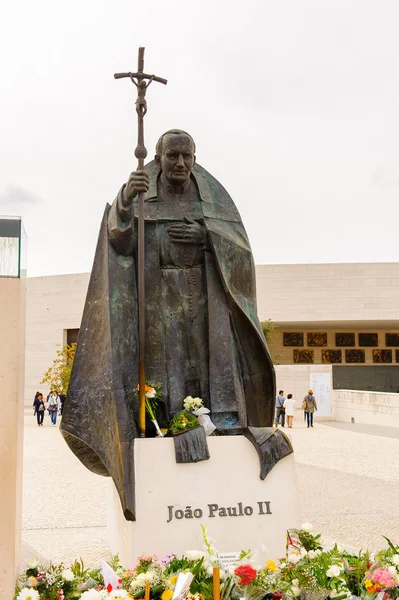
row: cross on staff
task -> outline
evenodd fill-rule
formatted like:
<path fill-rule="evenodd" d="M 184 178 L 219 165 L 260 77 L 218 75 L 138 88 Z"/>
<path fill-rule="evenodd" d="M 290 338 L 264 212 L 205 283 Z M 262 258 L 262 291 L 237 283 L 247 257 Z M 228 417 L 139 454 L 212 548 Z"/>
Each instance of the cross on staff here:
<path fill-rule="evenodd" d="M 139 431 L 140 437 L 145 437 L 146 429 L 145 406 L 145 284 L 144 229 L 144 192 L 138 192 L 138 307 L 139 341 Z M 144 73 L 144 47 L 140 47 L 138 53 L 138 65 L 137 72 L 118 73 L 114 74 L 114 79 L 129 78 L 137 88 L 136 110 L 138 117 L 138 139 L 135 151 L 135 156 L 138 160 L 138 170 L 144 169 L 144 160 L 147 155 L 147 150 L 144 143 L 144 131 L 143 120 L 147 111 L 146 92 L 150 84 L 154 81 L 167 85 L 167 80 L 156 76 Z"/>

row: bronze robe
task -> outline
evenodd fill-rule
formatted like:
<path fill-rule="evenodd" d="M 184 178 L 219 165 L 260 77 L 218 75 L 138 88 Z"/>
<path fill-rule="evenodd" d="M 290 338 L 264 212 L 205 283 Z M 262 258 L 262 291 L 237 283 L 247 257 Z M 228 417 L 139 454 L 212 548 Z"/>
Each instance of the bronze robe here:
<path fill-rule="evenodd" d="M 243 427 L 270 427 L 274 420 L 275 382 L 274 371 L 257 315 L 254 265 L 250 245 L 238 211 L 225 189 L 202 167 L 195 165 L 191 176 L 197 193 L 198 206 L 193 203 L 193 216 L 207 231 L 206 249 L 193 253 L 192 262 L 171 256 L 164 234 L 166 225 L 184 220 L 177 204 L 171 215 L 171 204 L 157 198 L 159 167 L 152 161 L 146 168 L 151 180 L 145 203 L 146 334 L 146 379 L 162 383 L 165 402 L 165 419 L 169 418 L 169 412 L 178 410 L 184 400 L 178 394 L 198 390 L 211 412 L 211 417 L 221 434 L 231 434 Z M 137 317 L 136 228 L 129 221 L 121 222 L 116 211 L 116 199 L 113 208 L 107 206 L 99 236 L 67 399 L 64 408 L 61 430 L 68 444 L 85 466 L 96 473 L 113 477 L 126 518 L 134 520 L 134 438 L 138 436 L 138 401 L 134 393 L 138 380 L 138 321 Z M 168 334 L 168 309 L 175 313 L 179 303 L 190 320 L 190 293 L 196 293 L 194 310 L 196 326 L 192 332 L 198 337 L 192 356 L 183 364 L 184 353 L 173 350 L 170 335 L 185 328 L 175 320 Z M 176 386 L 170 369 L 182 363 L 185 368 Z M 190 287 L 194 273 L 201 274 L 194 287 Z M 176 344 L 187 344 L 179 334 Z M 190 364 L 195 376 L 190 377 Z M 165 273 L 169 268 L 176 273 Z"/>

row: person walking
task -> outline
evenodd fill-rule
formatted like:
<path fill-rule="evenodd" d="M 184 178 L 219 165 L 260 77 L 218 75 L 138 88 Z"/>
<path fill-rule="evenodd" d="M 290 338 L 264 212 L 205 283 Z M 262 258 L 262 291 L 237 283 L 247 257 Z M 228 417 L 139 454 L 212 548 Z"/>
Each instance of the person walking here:
<path fill-rule="evenodd" d="M 40 394 L 40 393 L 38 390 L 35 395 L 35 397 L 33 403 L 34 412 L 34 416 L 36 415 L 37 411 L 35 403 L 36 400 Z"/>
<path fill-rule="evenodd" d="M 276 427 L 278 427 L 281 417 L 281 426 L 284 427 L 285 425 L 285 412 L 284 403 L 286 399 L 285 399 L 283 390 L 280 390 L 278 395 L 276 399 L 276 418 L 275 423 Z"/>
<path fill-rule="evenodd" d="M 35 413 L 37 418 L 37 425 L 39 426 L 43 426 L 43 422 L 45 409 L 45 403 L 44 405 L 43 395 L 39 392 L 37 396 L 36 396 L 33 404 L 35 409 Z"/>
<path fill-rule="evenodd" d="M 284 403 L 285 413 L 285 415 L 287 419 L 287 424 L 288 428 L 292 428 L 293 420 L 295 413 L 295 402 L 293 398 L 292 399 L 292 394 L 288 394 L 286 399 Z"/>
<path fill-rule="evenodd" d="M 60 409 L 60 400 L 57 391 L 53 390 L 51 394 L 48 401 L 48 408 L 50 413 L 52 425 L 56 425 L 57 417 L 57 415 Z"/>
<path fill-rule="evenodd" d="M 313 392 L 310 388 L 307 395 L 304 398 L 303 404 L 305 412 L 306 412 L 307 420 L 307 427 L 313 427 L 313 415 L 316 410 L 317 412 L 317 405 L 315 397 L 313 396 Z"/>

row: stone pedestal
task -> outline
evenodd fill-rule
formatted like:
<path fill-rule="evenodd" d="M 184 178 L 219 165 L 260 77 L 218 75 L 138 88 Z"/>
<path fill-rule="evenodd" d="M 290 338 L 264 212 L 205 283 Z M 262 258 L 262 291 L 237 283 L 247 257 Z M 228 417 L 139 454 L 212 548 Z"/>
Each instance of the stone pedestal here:
<path fill-rule="evenodd" d="M 14 277 L 0 277 L 0 397 L 2 405 L 2 417 L 0 421 L 0 488 L 1 492 L 0 513 L 0 598 L 9 599 L 13 597 L 16 580 L 20 567 L 22 488 L 23 419 L 24 400 L 23 402 L 25 334 L 25 280 Z"/>
<path fill-rule="evenodd" d="M 108 502 L 108 535 L 112 553 L 118 553 L 123 565 L 128 568 L 133 566 L 137 557 L 143 553 L 155 553 L 161 559 L 168 551 L 180 554 L 187 550 L 202 549 L 201 524 L 205 525 L 218 550 L 223 553 L 234 552 L 250 548 L 255 550 L 260 544 L 264 546 L 268 557 L 275 559 L 285 555 L 286 529 L 300 526 L 300 509 L 293 453 L 279 461 L 263 482 L 259 477 L 259 461 L 256 451 L 250 442 L 242 436 L 222 437 L 207 437 L 210 455 L 209 460 L 191 464 L 175 464 L 173 439 L 135 439 L 136 503 L 136 522 L 129 522 L 124 519 L 117 493 L 112 482 L 110 482 Z"/>

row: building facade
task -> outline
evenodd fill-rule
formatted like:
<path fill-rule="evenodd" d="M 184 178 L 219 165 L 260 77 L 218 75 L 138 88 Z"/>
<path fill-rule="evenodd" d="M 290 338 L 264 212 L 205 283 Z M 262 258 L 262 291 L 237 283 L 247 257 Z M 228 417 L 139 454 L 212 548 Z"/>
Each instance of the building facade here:
<path fill-rule="evenodd" d="M 272 265 L 258 265 L 256 269 L 257 281 L 258 313 L 261 321 L 271 320 L 275 327 L 269 347 L 276 369 L 278 386 L 299 395 L 306 393 L 311 373 L 332 373 L 336 367 L 392 367 L 399 368 L 399 263 L 350 263 L 344 264 Z M 78 274 L 31 278 L 27 279 L 26 398 L 27 403 L 37 390 L 47 391 L 40 383 L 45 372 L 56 356 L 56 350 L 69 341 L 74 341 L 80 325 L 90 274 Z"/>

